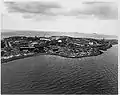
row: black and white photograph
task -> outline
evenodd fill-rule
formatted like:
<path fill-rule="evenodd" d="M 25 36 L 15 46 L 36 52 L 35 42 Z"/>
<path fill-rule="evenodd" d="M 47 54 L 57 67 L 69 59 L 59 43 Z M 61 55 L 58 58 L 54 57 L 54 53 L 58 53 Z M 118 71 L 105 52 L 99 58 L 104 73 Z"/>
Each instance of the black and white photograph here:
<path fill-rule="evenodd" d="M 119 33 L 118 29 L 120 24 L 118 20 L 118 4 L 117 0 L 2 0 L 3 9 L 1 13 L 1 94 L 63 94 L 69 94 L 92 95 L 118 95 L 118 38 Z"/>

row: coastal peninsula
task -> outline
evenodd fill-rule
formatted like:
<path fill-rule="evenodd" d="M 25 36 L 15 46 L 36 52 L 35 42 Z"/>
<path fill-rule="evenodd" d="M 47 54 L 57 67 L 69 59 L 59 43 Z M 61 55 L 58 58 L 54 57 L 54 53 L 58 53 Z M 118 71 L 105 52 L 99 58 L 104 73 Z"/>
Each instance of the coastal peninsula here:
<path fill-rule="evenodd" d="M 13 36 L 11 37 L 5 38 L 1 40 L 1 62 L 4 63 L 15 60 L 31 56 L 40 55 L 38 54 L 54 55 L 69 58 L 80 58 L 85 57 L 96 56 L 101 54 L 108 49 L 112 47 L 112 45 L 118 44 L 118 41 L 115 39 L 102 39 L 84 38 L 78 38 L 66 36 L 58 36 L 44 37 L 40 37 L 34 36 L 36 37 L 17 36 Z"/>

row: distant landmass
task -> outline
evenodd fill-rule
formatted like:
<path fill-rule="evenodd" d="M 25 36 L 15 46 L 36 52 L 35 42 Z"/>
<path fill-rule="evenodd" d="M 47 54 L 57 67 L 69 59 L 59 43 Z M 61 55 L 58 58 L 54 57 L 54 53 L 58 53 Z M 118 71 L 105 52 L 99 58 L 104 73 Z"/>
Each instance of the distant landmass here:
<path fill-rule="evenodd" d="M 93 33 L 90 34 L 86 33 L 72 32 L 66 32 L 52 31 L 31 31 L 27 30 L 29 31 L 17 30 L 1 30 L 1 38 L 12 36 L 19 36 L 17 35 L 22 36 L 41 36 L 45 37 L 56 36 L 65 36 L 78 37 L 82 37 L 97 38 L 107 38 L 110 39 L 108 38 L 112 39 L 116 39 L 119 38 L 115 35 L 108 35 Z"/>

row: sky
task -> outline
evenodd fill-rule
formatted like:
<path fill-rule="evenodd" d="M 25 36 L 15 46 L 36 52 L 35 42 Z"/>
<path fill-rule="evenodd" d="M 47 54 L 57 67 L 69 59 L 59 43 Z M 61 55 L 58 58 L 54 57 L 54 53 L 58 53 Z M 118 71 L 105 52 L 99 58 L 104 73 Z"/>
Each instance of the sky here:
<path fill-rule="evenodd" d="M 113 35 L 118 35 L 119 27 L 118 25 L 120 24 L 118 20 L 118 9 L 117 0 L 4 0 L 3 4 L 2 19 L 2 29 L 17 30 L 24 30 L 51 31 L 70 32 L 90 33 L 106 34 Z"/>

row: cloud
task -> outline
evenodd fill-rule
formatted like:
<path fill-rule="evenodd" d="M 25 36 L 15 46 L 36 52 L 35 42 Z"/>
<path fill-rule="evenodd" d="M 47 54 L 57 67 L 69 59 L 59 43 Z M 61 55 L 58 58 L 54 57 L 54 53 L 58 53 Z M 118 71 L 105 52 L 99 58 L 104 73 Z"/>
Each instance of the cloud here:
<path fill-rule="evenodd" d="M 25 13 L 29 14 L 27 13 L 34 14 L 38 14 L 51 15 L 55 15 L 49 10 L 56 8 L 61 8 L 60 5 L 56 4 L 58 3 L 50 2 L 40 2 L 34 1 L 36 2 L 5 2 L 6 5 L 9 13 Z"/>
<path fill-rule="evenodd" d="M 115 3 L 105 2 L 84 2 L 83 5 L 84 3 L 84 8 L 82 9 L 77 8 L 79 9 L 75 9 L 70 12 L 69 11 L 69 15 L 74 15 L 72 16 L 76 15 L 78 17 L 82 17 L 80 16 L 84 15 L 86 16 L 87 14 L 87 18 L 89 16 L 90 17 L 95 17 L 99 19 L 117 19 L 118 17 L 118 12 L 117 5 Z"/>
<path fill-rule="evenodd" d="M 100 1 L 102 2 L 98 1 L 92 1 L 90 2 L 86 1 L 82 3 L 85 4 L 111 4 L 116 2 L 106 2 Z"/>
<path fill-rule="evenodd" d="M 84 10 L 80 11 L 77 11 L 81 13 L 82 12 L 84 14 L 91 15 L 96 17 L 100 19 L 117 19 L 118 15 L 118 11 L 117 6 L 115 3 L 107 2 L 88 2 L 84 3 L 86 7 Z"/>
<path fill-rule="evenodd" d="M 61 15 L 62 16 L 73 16 L 80 19 L 86 18 L 90 18 L 107 19 L 117 19 L 118 17 L 118 12 L 117 5 L 115 3 L 111 2 L 84 2 L 82 3 L 83 7 L 84 8 L 79 7 L 75 8 L 70 8 L 72 9 L 68 10 L 64 7 L 63 7 L 59 4 L 55 2 L 47 2 L 33 1 L 35 2 L 31 1 L 33 2 L 5 2 L 6 5 L 9 13 L 20 13 L 24 15 L 22 16 L 26 19 L 38 19 L 36 20 L 48 19 L 46 20 L 51 19 L 56 18 L 56 17 Z"/>

